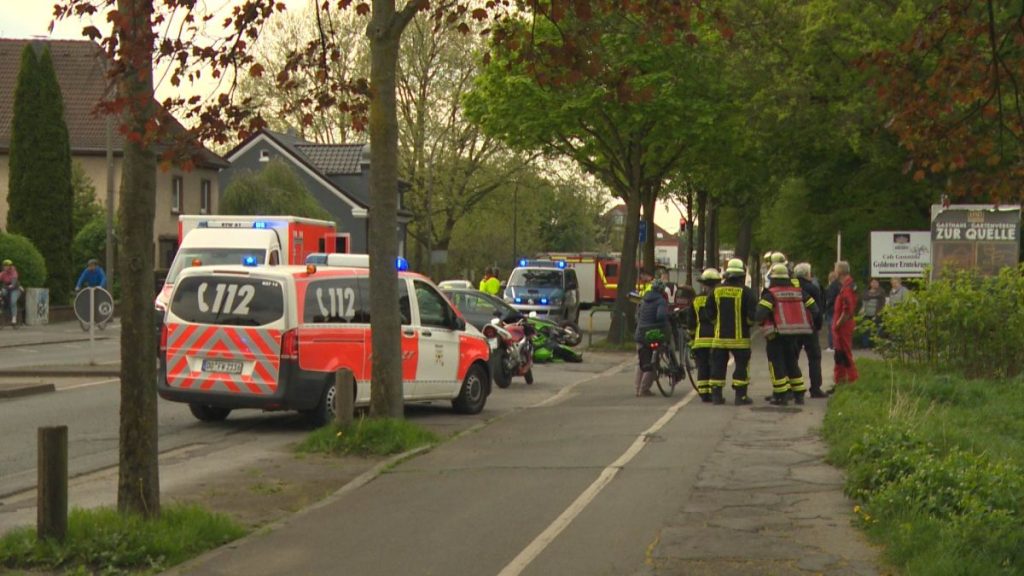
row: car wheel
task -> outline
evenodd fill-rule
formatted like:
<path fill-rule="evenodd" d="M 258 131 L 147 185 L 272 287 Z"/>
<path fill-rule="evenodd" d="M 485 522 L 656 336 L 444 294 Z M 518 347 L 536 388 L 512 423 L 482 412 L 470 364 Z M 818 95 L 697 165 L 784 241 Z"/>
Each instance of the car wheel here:
<path fill-rule="evenodd" d="M 458 396 L 452 403 L 455 410 L 462 414 L 476 414 L 482 411 L 486 402 L 486 388 L 487 374 L 483 366 L 479 364 L 473 364 L 468 370 L 464 379 Z"/>
<path fill-rule="evenodd" d="M 494 383 L 500 388 L 508 388 L 511 383 L 512 375 L 507 366 L 507 350 L 503 348 L 499 347 L 491 357 L 491 369 Z"/>
<path fill-rule="evenodd" d="M 534 382 L 534 376 L 533 378 L 532 368 L 526 372 L 524 376 L 527 384 L 530 385 Z"/>
<path fill-rule="evenodd" d="M 228 408 L 213 406 L 197 403 L 190 403 L 189 408 L 194 417 L 203 422 L 217 422 L 225 420 L 232 410 Z"/>

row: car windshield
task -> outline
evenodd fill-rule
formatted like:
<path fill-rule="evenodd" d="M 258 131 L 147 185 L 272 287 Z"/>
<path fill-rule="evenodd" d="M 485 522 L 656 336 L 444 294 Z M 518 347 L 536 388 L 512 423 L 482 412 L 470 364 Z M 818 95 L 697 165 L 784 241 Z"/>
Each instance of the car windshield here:
<path fill-rule="evenodd" d="M 550 270 L 536 269 L 517 269 L 513 271 L 508 285 L 514 287 L 541 288 L 561 288 L 563 274 L 561 270 L 554 269 Z"/>
<path fill-rule="evenodd" d="M 247 257 L 254 257 L 256 264 L 264 264 L 265 251 L 259 249 L 237 248 L 186 248 L 178 251 L 166 278 L 166 283 L 174 283 L 183 269 L 196 265 L 208 266 L 213 265 L 238 265 L 243 264 L 243 259 Z"/>

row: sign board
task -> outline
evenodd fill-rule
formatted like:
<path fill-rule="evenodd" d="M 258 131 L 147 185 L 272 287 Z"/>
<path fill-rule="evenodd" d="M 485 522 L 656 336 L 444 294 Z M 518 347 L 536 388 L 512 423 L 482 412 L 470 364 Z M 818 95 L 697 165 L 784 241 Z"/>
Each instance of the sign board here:
<path fill-rule="evenodd" d="M 871 277 L 880 278 L 902 278 L 923 277 L 925 270 L 931 263 L 931 233 L 927 231 L 871 231 Z"/>
<path fill-rule="evenodd" d="M 111 295 L 107 290 L 97 287 L 90 287 L 82 290 L 76 295 L 74 302 L 74 310 L 77 318 L 85 327 L 94 322 L 97 326 L 103 326 L 111 319 L 114 309 L 114 303 Z"/>
<path fill-rule="evenodd" d="M 643 220 L 639 220 L 639 243 L 642 244 L 646 242 L 648 233 L 647 226 L 647 222 Z"/>
<path fill-rule="evenodd" d="M 1017 267 L 1019 260 L 1021 221 L 1020 205 L 1001 207 L 990 205 L 954 205 L 944 208 L 940 205 L 933 205 L 931 233 L 932 243 L 932 276 L 937 277 L 946 272 L 958 270 L 974 270 L 985 276 L 995 275 L 1004 267 Z"/>

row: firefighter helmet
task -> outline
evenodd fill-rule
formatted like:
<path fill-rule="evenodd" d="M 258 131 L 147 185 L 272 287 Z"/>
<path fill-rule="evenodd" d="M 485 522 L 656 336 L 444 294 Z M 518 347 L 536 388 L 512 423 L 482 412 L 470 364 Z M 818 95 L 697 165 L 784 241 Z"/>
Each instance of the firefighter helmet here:
<path fill-rule="evenodd" d="M 785 264 L 781 263 L 777 263 L 772 265 L 769 274 L 769 278 L 789 278 L 789 273 L 788 269 Z"/>
<path fill-rule="evenodd" d="M 726 276 L 745 276 L 745 271 L 743 261 L 737 258 L 733 258 L 728 261 L 725 273 Z"/>
<path fill-rule="evenodd" d="M 722 277 L 718 269 L 712 268 L 706 268 L 702 273 L 699 280 L 703 283 L 707 283 L 720 282 Z"/>
<path fill-rule="evenodd" d="M 770 259 L 771 264 L 786 264 L 787 260 L 786 256 L 781 252 L 772 252 Z"/>

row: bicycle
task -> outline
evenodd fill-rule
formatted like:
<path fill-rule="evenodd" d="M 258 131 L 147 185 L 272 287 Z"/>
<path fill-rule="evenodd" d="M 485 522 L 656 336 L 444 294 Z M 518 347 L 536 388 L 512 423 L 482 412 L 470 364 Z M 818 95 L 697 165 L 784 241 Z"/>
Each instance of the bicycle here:
<path fill-rule="evenodd" d="M 686 366 L 678 361 L 674 352 L 669 344 L 669 339 L 659 328 L 645 332 L 645 341 L 651 353 L 651 368 L 654 375 L 654 382 L 661 394 L 665 397 L 673 396 L 676 385 L 687 375 Z"/>

